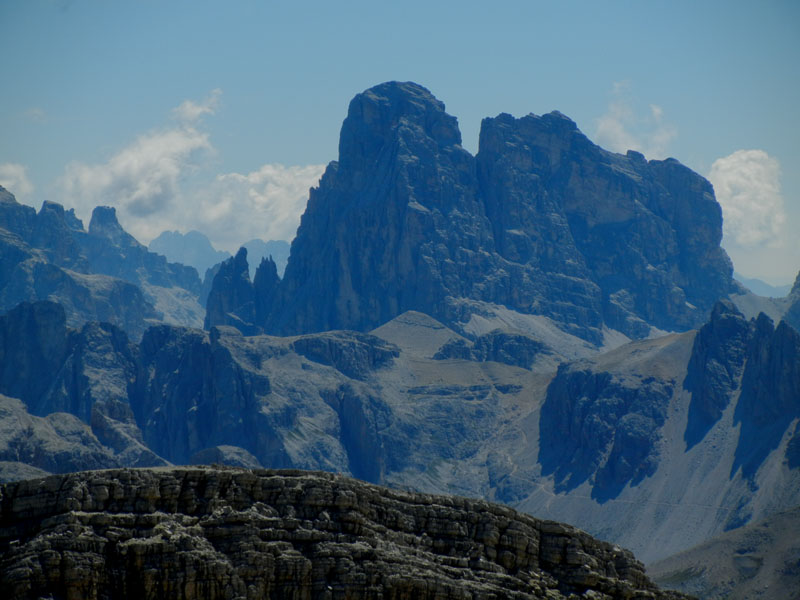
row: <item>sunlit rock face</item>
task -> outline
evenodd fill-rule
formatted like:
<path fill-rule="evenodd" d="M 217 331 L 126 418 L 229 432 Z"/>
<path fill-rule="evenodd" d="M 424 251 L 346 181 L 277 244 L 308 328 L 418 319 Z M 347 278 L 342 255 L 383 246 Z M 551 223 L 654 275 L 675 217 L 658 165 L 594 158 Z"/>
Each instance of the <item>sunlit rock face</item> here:
<path fill-rule="evenodd" d="M 520 313 L 547 316 L 564 330 L 599 345 L 604 325 L 636 338 L 648 335 L 652 326 L 665 330 L 685 330 L 701 324 L 716 300 L 727 295 L 732 284 L 732 265 L 721 247 L 721 211 L 709 182 L 673 159 L 649 162 L 636 152 L 620 155 L 605 151 L 586 138 L 571 120 L 559 113 L 517 119 L 505 114 L 483 120 L 477 157 L 462 148 L 457 122 L 430 92 L 417 84 L 390 82 L 372 88 L 353 98 L 341 132 L 338 162 L 330 163 L 318 187 L 312 190 L 284 276 L 259 326 L 271 333 L 291 334 L 336 329 L 369 330 L 408 310 L 419 310 L 449 324 L 467 321 L 473 309 L 464 300 L 502 305 Z"/>

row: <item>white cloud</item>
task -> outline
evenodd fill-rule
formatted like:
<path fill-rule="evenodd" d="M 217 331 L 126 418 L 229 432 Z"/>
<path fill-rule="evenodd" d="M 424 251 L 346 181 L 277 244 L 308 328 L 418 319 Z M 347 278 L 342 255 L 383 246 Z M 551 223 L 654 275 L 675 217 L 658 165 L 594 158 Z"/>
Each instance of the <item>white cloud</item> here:
<path fill-rule="evenodd" d="M 661 159 L 668 157 L 668 146 L 677 134 L 675 128 L 664 120 L 664 110 L 660 105 L 650 104 L 648 113 L 642 117 L 633 107 L 630 97 L 630 84 L 626 82 L 615 82 L 612 91 L 612 99 L 606 113 L 596 120 L 595 140 L 598 144 L 613 151 L 623 153 L 630 149 L 641 152 L 649 158 Z"/>
<path fill-rule="evenodd" d="M 178 119 L 187 123 L 191 123 L 196 121 L 205 115 L 213 115 L 219 107 L 222 90 L 218 88 L 211 91 L 208 97 L 203 101 L 199 103 L 187 99 L 172 111 L 173 115 Z"/>
<path fill-rule="evenodd" d="M 786 217 L 780 183 L 780 165 L 777 159 L 770 157 L 764 150 L 738 150 L 730 155 L 716 160 L 713 164 L 708 177 L 714 186 L 716 197 L 723 209 L 723 229 L 725 238 L 742 246 L 757 246 L 764 245 L 776 247 L 784 243 L 783 236 Z"/>
<path fill-rule="evenodd" d="M 27 170 L 25 166 L 15 163 L 4 163 L 0 165 L 0 184 L 20 200 L 32 194 L 34 187 L 27 176 Z"/>
<path fill-rule="evenodd" d="M 325 165 L 286 166 L 278 164 L 266 164 L 256 171 L 246 174 L 230 173 L 217 176 L 210 193 L 205 194 L 200 204 L 202 209 L 199 214 L 203 222 L 198 222 L 195 227 L 206 232 L 218 246 L 233 252 L 245 241 L 254 238 L 291 241 L 294 237 L 309 196 L 309 189 L 317 185 L 324 170 Z"/>
<path fill-rule="evenodd" d="M 109 205 L 116 207 L 120 221 L 136 238 L 146 241 L 161 232 L 160 222 L 171 215 L 184 204 L 181 187 L 182 181 L 197 170 L 197 160 L 215 151 L 207 134 L 190 123 L 205 114 L 214 114 L 222 90 L 216 89 L 200 104 L 187 100 L 172 111 L 184 121 L 180 126 L 149 132 L 138 137 L 132 143 L 115 154 L 106 163 L 89 165 L 79 161 L 68 164 L 58 182 L 58 191 L 64 204 L 75 208 L 82 218 L 87 219 L 96 205 Z M 187 212 L 194 212 L 194 207 Z"/>
<path fill-rule="evenodd" d="M 188 231 L 195 229 L 204 232 L 217 247 L 235 252 L 241 244 L 253 238 L 292 240 L 307 202 L 309 189 L 317 184 L 325 165 L 289 166 L 268 163 L 255 171 L 245 174 L 233 172 L 219 175 L 202 185 L 199 181 L 198 161 L 214 151 L 209 136 L 196 121 L 204 115 L 214 114 L 221 91 L 215 90 L 202 103 L 186 100 L 172 112 L 182 122 L 179 126 L 142 135 L 104 163 L 91 165 L 78 162 L 70 163 L 58 183 L 65 206 L 74 208 L 82 218 L 87 219 L 96 205 L 115 205 L 121 225 L 145 245 L 164 230 Z"/>
<path fill-rule="evenodd" d="M 87 217 L 96 205 L 111 205 L 117 207 L 121 217 L 132 223 L 131 233 L 142 235 L 146 220 L 157 220 L 160 213 L 168 212 L 180 194 L 180 180 L 195 167 L 193 161 L 199 151 L 213 150 L 207 134 L 190 127 L 184 127 L 148 133 L 143 135 L 102 164 L 90 165 L 78 162 L 69 163 L 59 181 L 59 186 L 65 205 L 75 207 L 80 216 Z"/>

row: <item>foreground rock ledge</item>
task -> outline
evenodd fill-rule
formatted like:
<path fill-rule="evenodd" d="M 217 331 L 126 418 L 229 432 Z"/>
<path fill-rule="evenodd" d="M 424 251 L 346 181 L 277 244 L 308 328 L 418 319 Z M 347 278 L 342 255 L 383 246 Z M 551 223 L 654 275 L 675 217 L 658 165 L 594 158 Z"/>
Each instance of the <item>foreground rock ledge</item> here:
<path fill-rule="evenodd" d="M 0 596 L 4 598 L 372 598 L 412 599 L 499 598 L 684 598 L 677 593 L 660 591 L 645 577 L 643 565 L 628 551 L 598 540 L 571 526 L 535 519 L 503 506 L 463 498 L 417 494 L 387 489 L 329 473 L 194 467 L 190 468 L 124 469 L 67 474 L 0 485 Z"/>

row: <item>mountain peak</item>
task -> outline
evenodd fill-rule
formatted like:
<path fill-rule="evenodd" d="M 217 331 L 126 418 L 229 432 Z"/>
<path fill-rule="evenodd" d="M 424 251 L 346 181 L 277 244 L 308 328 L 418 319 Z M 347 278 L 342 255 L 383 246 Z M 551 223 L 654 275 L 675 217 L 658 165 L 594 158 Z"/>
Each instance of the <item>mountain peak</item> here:
<path fill-rule="evenodd" d="M 433 96 L 429 90 L 415 83 L 394 81 L 377 85 L 355 96 L 350 103 L 347 116 L 342 126 L 339 149 L 340 161 L 345 167 L 352 163 L 368 159 L 373 162 L 385 147 L 393 148 L 402 140 L 399 145 L 412 153 L 417 153 L 416 147 L 433 139 L 438 148 L 462 144 L 456 118 L 446 113 L 444 104 Z"/>
<path fill-rule="evenodd" d="M 97 206 L 93 211 L 88 230 L 89 234 L 95 236 L 107 239 L 116 245 L 122 247 L 140 247 L 141 245 L 135 238 L 124 230 L 117 219 L 115 207 L 107 206 Z"/>

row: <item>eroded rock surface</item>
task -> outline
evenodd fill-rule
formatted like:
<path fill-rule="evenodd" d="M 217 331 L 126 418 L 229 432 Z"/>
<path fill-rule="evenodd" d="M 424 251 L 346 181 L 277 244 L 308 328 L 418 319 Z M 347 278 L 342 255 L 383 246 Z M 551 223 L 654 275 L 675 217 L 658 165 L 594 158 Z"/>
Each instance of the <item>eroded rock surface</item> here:
<path fill-rule="evenodd" d="M 643 567 L 630 552 L 598 540 L 570 526 L 526 516 L 505 507 L 467 499 L 398 492 L 326 473 L 193 469 L 121 470 L 82 473 L 7 484 L 0 488 L 0 589 L 6 597 L 157 598 L 184 599 L 239 598 L 549 598 L 554 600 L 568 597 L 678 599 L 680 594 L 660 591 L 646 578 Z"/>
<path fill-rule="evenodd" d="M 701 324 L 716 300 L 727 295 L 733 286 L 731 262 L 721 247 L 721 211 L 709 182 L 673 159 L 649 162 L 636 152 L 620 155 L 605 151 L 588 140 L 572 121 L 559 113 L 517 119 L 505 114 L 482 122 L 479 153 L 474 157 L 462 148 L 457 121 L 429 91 L 414 83 L 388 82 L 354 97 L 341 130 L 338 162 L 332 162 L 311 195 L 292 247 L 289 263 L 265 315 L 256 319 L 266 332 L 285 335 L 340 329 L 369 330 L 408 310 L 422 311 L 451 326 L 470 319 L 469 300 L 503 306 L 518 313 L 548 317 L 561 329 L 600 346 L 605 325 L 634 338 L 647 337 L 653 325 L 663 330 L 686 330 Z"/>
<path fill-rule="evenodd" d="M 78 327 L 91 320 L 108 321 L 124 329 L 134 338 L 139 338 L 148 324 L 163 318 L 169 322 L 200 326 L 202 321 L 198 299 L 201 285 L 195 269 L 168 262 L 164 257 L 149 252 L 119 225 L 114 208 L 98 207 L 94 212 L 87 232 L 72 210 L 67 211 L 59 204 L 45 201 L 38 213 L 31 207 L 18 203 L 12 194 L 0 186 L 0 309 L 8 310 L 23 301 L 52 300 L 63 304 L 70 327 Z"/>
<path fill-rule="evenodd" d="M 573 489 L 588 479 L 593 483 L 592 496 L 602 500 L 616 496 L 625 484 L 636 484 L 656 471 L 658 460 L 658 443 L 676 382 L 648 376 L 597 371 L 587 364 L 577 363 L 561 367 L 549 387 L 541 413 L 539 459 L 545 474 L 554 473 L 557 489 Z"/>

